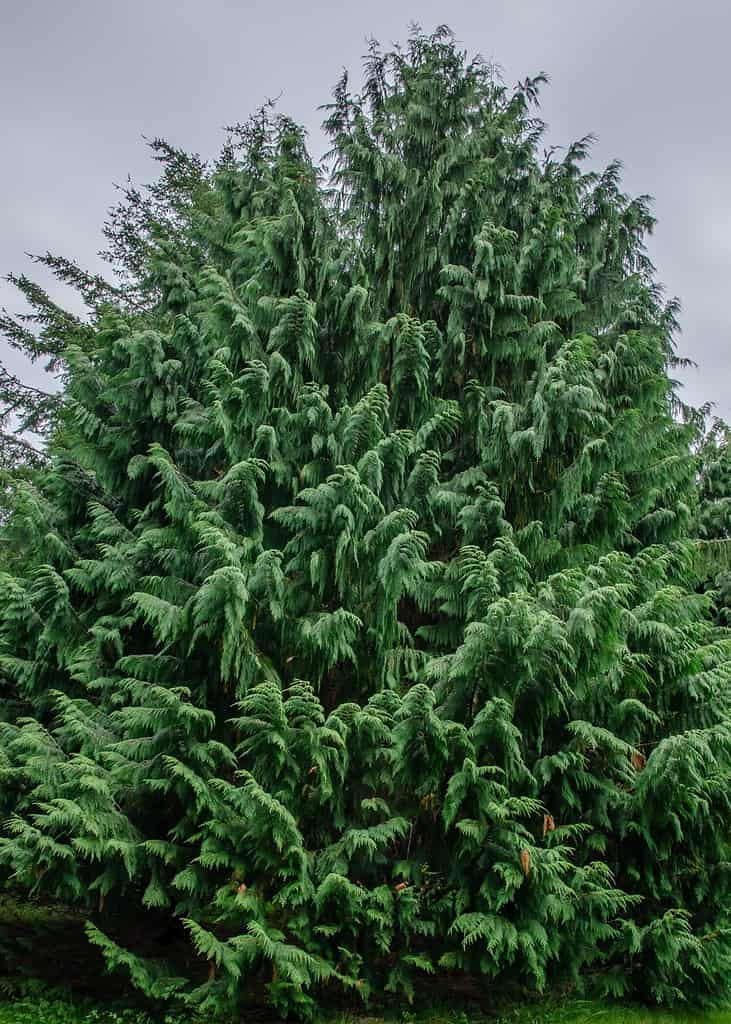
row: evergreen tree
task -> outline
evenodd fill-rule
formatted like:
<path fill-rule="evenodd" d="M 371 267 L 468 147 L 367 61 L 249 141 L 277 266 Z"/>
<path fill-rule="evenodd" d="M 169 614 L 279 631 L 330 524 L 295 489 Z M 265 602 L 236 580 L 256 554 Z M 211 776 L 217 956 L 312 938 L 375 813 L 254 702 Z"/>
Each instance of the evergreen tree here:
<path fill-rule="evenodd" d="M 697 530 L 700 540 L 700 567 L 712 589 L 716 612 L 720 623 L 728 626 L 731 622 L 731 511 L 731 431 L 725 421 L 715 418 L 703 436 L 698 449 L 699 465 L 699 497 L 697 515 Z"/>
<path fill-rule="evenodd" d="M 49 434 L 46 465 L 13 479 L 0 619 L 0 866 L 20 887 L 89 908 L 88 937 L 149 996 L 216 1011 L 239 1008 L 263 985 L 274 1008 L 311 1016 L 328 989 L 410 997 L 423 974 L 465 972 L 501 989 L 561 982 L 665 1002 L 723 1000 L 731 975 L 728 825 L 731 801 L 730 640 L 709 593 L 699 593 L 696 428 L 675 418 L 675 303 L 664 301 L 643 243 L 653 223 L 647 198 L 624 195 L 616 163 L 600 173 L 584 169 L 590 140 L 542 154 L 543 123 L 534 115 L 542 76 L 508 90 L 489 66 L 460 52 L 446 28 L 385 53 L 372 45 L 359 94 L 341 78 L 324 122 L 333 146 L 323 169 L 310 162 L 301 128 L 269 107 L 234 128 L 214 165 L 154 142 L 163 175 L 149 190 L 130 188 L 106 228 L 114 285 L 49 256 L 45 261 L 87 301 L 88 319 L 70 317 L 22 278 L 39 330 L 8 321 L 15 342 L 61 369 L 64 391 L 43 413 Z M 141 935 L 162 919 L 179 926 L 195 956 L 153 958 Z M 124 916 L 136 920 L 138 941 L 122 942 Z"/>

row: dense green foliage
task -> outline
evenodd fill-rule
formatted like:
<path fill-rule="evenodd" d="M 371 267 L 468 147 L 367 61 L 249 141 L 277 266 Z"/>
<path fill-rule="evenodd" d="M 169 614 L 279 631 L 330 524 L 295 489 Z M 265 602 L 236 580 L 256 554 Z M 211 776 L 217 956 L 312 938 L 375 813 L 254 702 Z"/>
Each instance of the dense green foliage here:
<path fill-rule="evenodd" d="M 728 825 L 731 803 L 730 639 L 719 619 L 717 589 L 704 589 L 695 526 L 715 519 L 711 499 L 698 500 L 695 422 L 682 422 L 671 376 L 676 307 L 664 302 L 642 242 L 652 225 L 647 199 L 624 196 L 616 164 L 600 174 L 583 170 L 589 140 L 541 156 L 542 123 L 533 115 L 540 78 L 508 91 L 481 61 L 468 62 L 445 32 L 414 34 L 403 51 L 369 53 L 360 94 L 339 82 L 325 123 L 332 145 L 327 174 L 311 165 L 300 128 L 267 108 L 232 134 L 214 166 L 156 142 L 163 175 L 149 190 L 130 189 L 106 227 L 114 286 L 49 256 L 44 261 L 87 300 L 88 319 L 67 315 L 25 278 L 17 281 L 36 309 L 35 322 L 5 324 L 12 342 L 60 367 L 64 393 L 37 412 L 49 423 L 48 463 L 9 478 L 1 617 L 0 868 L 26 889 L 90 908 L 89 938 L 150 997 L 215 1010 L 238 1008 L 262 982 L 275 1009 L 310 1014 L 327 988 L 368 995 L 410 994 L 420 975 L 470 973 L 503 990 L 560 981 L 665 1002 L 724 999 L 731 975 Z M 145 935 L 165 920 L 182 925 L 165 963 L 151 957 Z M 137 918 L 138 941 L 122 942 L 114 924 L 125 915 Z"/>
<path fill-rule="evenodd" d="M 715 420 L 699 446 L 699 497 L 697 517 L 697 530 L 701 543 L 702 568 L 714 590 L 715 607 L 719 622 L 725 625 L 731 624 L 731 565 L 728 554 L 731 537 L 731 431 L 723 421 Z"/>

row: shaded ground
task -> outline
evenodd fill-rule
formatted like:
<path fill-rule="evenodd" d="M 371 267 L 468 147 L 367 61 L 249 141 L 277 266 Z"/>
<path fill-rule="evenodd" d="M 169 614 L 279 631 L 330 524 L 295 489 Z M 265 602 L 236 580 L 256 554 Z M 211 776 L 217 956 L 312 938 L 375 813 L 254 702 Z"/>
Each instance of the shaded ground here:
<path fill-rule="evenodd" d="M 36 979 L 49 988 L 67 988 L 83 997 L 113 998 L 124 994 L 124 982 L 106 974 L 103 959 L 98 949 L 90 945 L 83 930 L 85 917 L 61 906 L 25 903 L 0 895 L 0 991 L 17 987 L 22 990 L 23 979 Z"/>

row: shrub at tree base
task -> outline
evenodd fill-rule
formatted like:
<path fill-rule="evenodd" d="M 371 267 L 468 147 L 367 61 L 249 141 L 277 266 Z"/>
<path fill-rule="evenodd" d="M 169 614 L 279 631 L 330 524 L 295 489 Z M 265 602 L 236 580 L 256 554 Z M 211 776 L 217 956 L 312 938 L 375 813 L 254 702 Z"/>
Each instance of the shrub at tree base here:
<path fill-rule="evenodd" d="M 647 200 L 623 195 L 616 164 L 599 174 L 581 169 L 589 141 L 541 156 L 542 124 L 534 115 L 539 78 L 507 91 L 490 67 L 459 52 L 446 29 L 385 54 L 372 46 L 359 95 L 342 78 L 328 112 L 328 177 L 310 162 L 299 127 L 267 108 L 231 135 L 215 165 L 154 142 L 163 176 L 147 190 L 129 189 L 106 227 L 115 285 L 49 255 L 41 260 L 87 300 L 88 318 L 67 314 L 25 277 L 16 279 L 36 312 L 4 325 L 13 343 L 53 362 L 65 381 L 60 397 L 28 400 L 26 425 L 47 425 L 48 460 L 6 474 L 2 614 L 0 867 L 23 888 L 93 910 L 88 937 L 149 996 L 228 1013 L 264 987 L 277 1010 L 308 1015 L 335 990 L 410 997 L 422 974 L 474 974 L 492 991 L 559 983 L 658 1000 L 721 1000 L 728 994 L 731 960 L 728 824 L 731 813 L 730 644 L 695 558 L 697 420 L 680 417 L 672 379 L 675 306 L 664 302 L 642 243 L 652 224 Z M 149 942 L 123 945 L 104 922 L 122 915 L 182 923 L 191 949 L 187 967 L 149 957 Z"/>

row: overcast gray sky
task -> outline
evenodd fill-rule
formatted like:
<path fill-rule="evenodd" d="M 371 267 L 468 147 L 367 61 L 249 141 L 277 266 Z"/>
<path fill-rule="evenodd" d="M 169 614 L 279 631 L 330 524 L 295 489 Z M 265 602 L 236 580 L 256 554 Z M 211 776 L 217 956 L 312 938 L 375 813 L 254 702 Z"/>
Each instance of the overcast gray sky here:
<path fill-rule="evenodd" d="M 466 48 L 502 65 L 507 84 L 545 69 L 552 81 L 543 93 L 542 115 L 550 124 L 551 142 L 568 142 L 591 131 L 599 136 L 592 163 L 600 166 L 617 156 L 624 162 L 626 190 L 653 194 L 658 225 L 650 249 L 668 293 L 679 296 L 683 307 L 679 351 L 699 363 L 699 369 L 683 374 L 685 398 L 696 405 L 711 399 L 720 415 L 731 418 L 731 218 L 728 54 L 731 35 L 731 4 L 724 1 L 666 2 L 657 0 L 449 0 L 372 0 L 364 5 L 332 0 L 114 0 L 0 0 L 0 102 L 2 106 L 3 159 L 0 163 L 0 274 L 33 269 L 23 253 L 52 251 L 99 270 L 100 227 L 115 195 L 113 182 L 150 179 L 155 171 L 141 137 L 159 136 L 206 156 L 215 156 L 223 139 L 222 126 L 245 119 L 265 98 L 282 94 L 279 107 L 310 128 L 313 153 L 321 152 L 319 111 L 344 65 L 358 82 L 360 61 L 369 35 L 385 44 L 404 39 L 412 20 L 429 30 L 446 21 Z M 0 343 L 9 364 L 36 382 L 41 370 L 26 367 Z M 0 286 L 0 303 L 14 311 L 23 307 L 4 281 Z"/>

